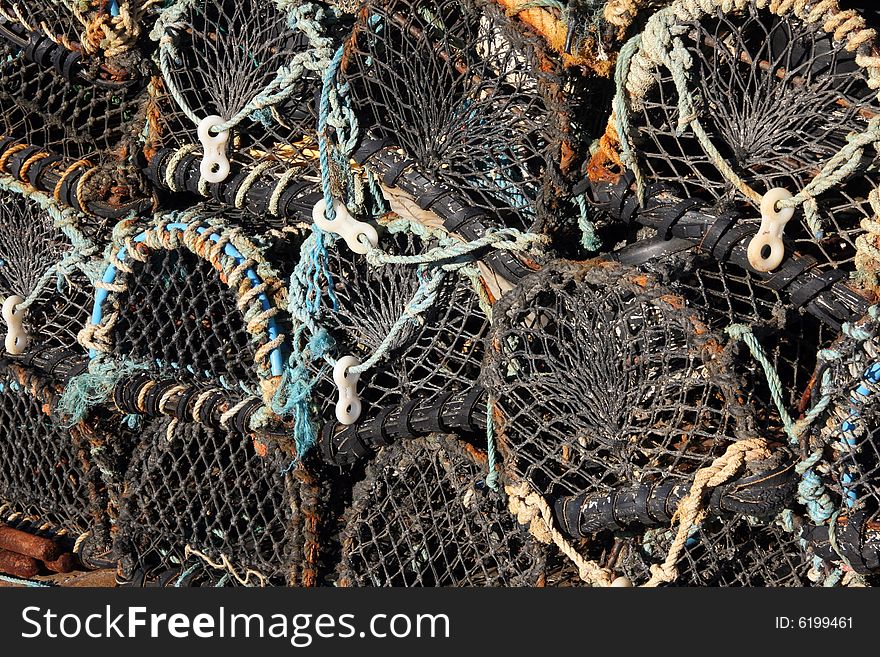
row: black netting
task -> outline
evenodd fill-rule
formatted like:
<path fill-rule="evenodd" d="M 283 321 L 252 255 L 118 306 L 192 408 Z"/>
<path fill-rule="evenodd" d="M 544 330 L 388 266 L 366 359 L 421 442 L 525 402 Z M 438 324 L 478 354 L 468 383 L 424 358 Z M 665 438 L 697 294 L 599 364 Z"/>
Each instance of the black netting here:
<path fill-rule="evenodd" d="M 533 586 L 542 581 L 544 559 L 543 548 L 508 513 L 504 496 L 485 487 L 485 466 L 461 443 L 450 437 L 435 436 L 404 441 L 385 449 L 368 468 L 366 478 L 355 487 L 353 507 L 347 512 L 342 534 L 343 559 L 339 569 L 339 583 L 354 586 Z"/>
<path fill-rule="evenodd" d="M 385 358 L 361 376 L 358 387 L 363 406 L 361 418 L 365 420 L 400 407 L 411 400 L 419 399 L 426 404 L 441 394 L 469 390 L 477 380 L 483 355 L 483 338 L 488 328 L 488 320 L 479 306 L 479 299 L 470 282 L 453 272 L 446 275 L 440 286 L 435 300 L 419 319 L 410 320 L 392 342 Z M 416 265 L 395 264 L 373 267 L 361 256 L 352 253 L 344 244 L 338 242 L 330 251 L 329 270 L 333 278 L 337 307 L 325 314 L 325 325 L 335 340 L 337 357 L 352 354 L 364 361 L 379 348 L 392 326 L 410 305 L 420 285 L 427 284 L 437 271 L 422 272 Z M 383 236 L 383 249 L 395 255 L 418 255 L 432 246 L 411 235 L 399 234 Z M 318 417 L 328 420 L 337 395 L 329 372 L 319 387 L 316 397 L 323 405 Z"/>
<path fill-rule="evenodd" d="M 587 490 L 602 494 L 627 483 L 645 483 L 662 479 L 684 480 L 717 456 L 750 424 L 719 341 L 683 307 L 683 301 L 639 274 L 603 263 L 573 263 L 558 261 L 523 282 L 496 305 L 485 382 L 496 404 L 501 441 L 509 475 L 530 481 L 545 495 L 570 495 Z"/>
<path fill-rule="evenodd" d="M 725 518 L 714 518 L 698 525 L 688 539 L 686 547 L 677 564 L 679 575 L 670 585 L 681 586 L 801 587 L 811 585 L 807 575 L 810 565 L 798 537 L 772 522 L 757 522 L 747 516 L 739 515 Z M 664 561 L 673 537 L 673 532 L 659 529 L 646 532 L 640 536 L 618 536 L 619 545 L 614 558 L 608 565 L 615 571 L 628 577 L 637 585 L 645 583 L 651 577 L 650 566 Z"/>
<path fill-rule="evenodd" d="M 8 365 L 3 367 L 0 383 L 0 456 L 0 498 L 4 516 L 22 514 L 36 530 L 47 524 L 55 534 L 67 534 L 71 548 L 74 540 L 88 531 L 98 543 L 108 542 L 108 493 L 91 453 L 91 446 L 101 443 L 95 427 L 77 426 L 72 429 L 62 427 L 51 415 L 56 393 L 35 373 Z"/>
<path fill-rule="evenodd" d="M 864 132 L 877 110 L 876 92 L 868 88 L 866 71 L 855 64 L 855 56 L 818 25 L 809 25 L 790 15 L 778 17 L 751 4 L 744 11 L 710 15 L 683 25 L 681 41 L 693 60 L 688 82 L 698 119 L 725 160 L 758 195 L 774 187 L 784 187 L 793 193 L 800 192 L 844 145 L 849 134 Z M 758 226 L 759 214 L 725 178 L 700 145 L 691 128 L 678 131 L 678 96 L 669 70 L 657 68 L 656 81 L 632 119 L 633 145 L 646 180 L 668 184 L 684 198 L 695 198 L 743 210 L 743 220 Z M 866 200 L 873 184 L 866 174 L 873 152 L 869 150 L 854 175 L 817 197 L 822 234 L 817 237 L 807 225 L 802 209 L 784 230 L 791 248 L 814 257 L 821 263 L 853 270 L 854 242 L 861 230 L 860 221 L 873 215 Z"/>
<path fill-rule="evenodd" d="M 21 54 L 5 45 L 0 70 L 0 94 L 4 109 L 3 113 L 2 134 L 42 148 L 71 160 L 89 159 L 96 163 L 103 158 L 113 158 L 129 130 L 126 123 L 134 118 L 137 107 L 135 99 L 128 97 L 124 89 L 106 89 L 68 81 L 54 71 L 26 61 Z"/>
<path fill-rule="evenodd" d="M 720 333 L 731 324 L 740 323 L 749 326 L 756 336 L 782 383 L 783 400 L 787 408 L 804 410 L 815 371 L 817 350 L 830 345 L 840 332 L 815 316 L 793 308 L 786 295 L 762 284 L 737 265 L 717 261 L 713 257 L 692 250 L 651 263 L 651 268 L 664 276 L 671 289 L 684 298 L 690 308 L 695 310 L 708 327 Z M 757 406 L 755 418 L 778 425 L 778 415 L 770 395 L 765 374 L 743 343 L 734 346 L 733 368 L 747 376 L 748 384 L 742 389 Z"/>
<path fill-rule="evenodd" d="M 128 12 L 136 16 L 142 0 L 115 2 L 108 0 L 3 0 L 0 4 L 0 14 L 10 22 L 16 23 L 29 30 L 37 31 L 48 36 L 72 50 L 80 50 L 84 48 L 88 51 L 113 46 L 104 39 L 103 30 L 94 28 L 104 21 L 109 29 L 113 23 L 111 5 L 116 5 L 115 15 L 119 15 L 119 4 Z M 135 36 L 125 34 L 125 30 L 116 26 L 121 36 Z M 131 32 L 138 29 L 133 24 Z"/>
<path fill-rule="evenodd" d="M 168 64 L 167 78 L 153 78 L 147 112 L 145 154 L 152 162 L 163 149 L 175 149 L 195 145 L 201 154 L 196 122 L 210 115 L 219 115 L 228 120 L 237 114 L 257 96 L 272 90 L 279 72 L 296 68 L 311 47 L 304 32 L 292 28 L 286 12 L 280 10 L 272 2 L 226 1 L 190 3 L 178 20 L 166 29 L 171 44 L 160 44 L 158 57 Z M 279 175 L 287 171 L 296 171 L 297 196 L 318 190 L 317 127 L 316 96 L 320 88 L 320 72 L 305 70 L 297 80 L 285 83 L 284 89 L 293 91 L 284 98 L 250 113 L 231 130 L 226 150 L 232 170 L 226 182 L 234 187 L 226 200 L 232 205 L 245 177 L 254 167 L 265 163 L 264 176 Z M 188 156 L 175 165 L 178 177 L 168 186 L 167 152 L 156 172 L 158 185 L 180 190 L 196 191 L 196 187 L 186 185 L 190 168 L 196 182 L 201 155 Z M 264 210 L 268 202 L 268 191 L 262 199 Z"/>
<path fill-rule="evenodd" d="M 71 272 L 57 273 L 47 281 L 40 281 L 45 272 L 56 265 L 74 249 L 61 230 L 54 228 L 52 216 L 34 200 L 12 192 L 4 192 L 0 198 L 0 231 L 5 237 L 0 243 L 0 296 L 18 295 L 27 300 L 40 283 L 40 291 L 26 312 L 25 327 L 32 341 L 42 346 L 75 346 L 78 332 L 86 322 L 91 305 L 88 279 L 82 272 L 74 267 Z"/>
<path fill-rule="evenodd" d="M 300 584 L 313 582 L 317 549 L 314 533 L 317 522 L 317 489 L 305 475 L 290 467 L 291 458 L 269 447 L 266 456 L 257 455 L 257 445 L 248 437 L 164 418 L 152 419 L 140 432 L 140 440 L 126 475 L 114 549 L 119 560 L 122 580 L 138 585 L 157 582 L 190 586 L 240 582 L 231 571 L 250 584 Z M 222 564 L 225 558 L 230 568 L 211 568 L 205 559 Z M 204 555 L 187 554 L 187 547 Z M 262 577 L 246 574 L 249 569 Z"/>
<path fill-rule="evenodd" d="M 218 380 L 221 376 L 230 385 L 235 386 L 237 381 L 255 383 L 255 348 L 233 291 L 221 279 L 221 275 L 210 262 L 201 258 L 185 248 L 154 251 L 145 263 L 134 263 L 133 274 L 123 275 L 128 290 L 119 294 L 115 301 L 118 306 L 119 318 L 113 330 L 115 343 L 113 353 L 130 358 L 163 370 L 176 369 L 181 377 L 199 380 Z"/>
<path fill-rule="evenodd" d="M 348 43 L 343 79 L 349 84 L 358 119 L 370 138 L 399 146 L 425 176 L 454 190 L 460 201 L 496 216 L 505 225 L 521 228 L 549 229 L 569 187 L 567 176 L 591 128 L 572 124 L 572 109 L 587 93 L 582 82 L 562 71 L 537 35 L 530 34 L 492 3 L 446 0 L 392 0 L 369 2 Z M 598 118 L 600 113 L 592 112 L 583 117 Z"/>

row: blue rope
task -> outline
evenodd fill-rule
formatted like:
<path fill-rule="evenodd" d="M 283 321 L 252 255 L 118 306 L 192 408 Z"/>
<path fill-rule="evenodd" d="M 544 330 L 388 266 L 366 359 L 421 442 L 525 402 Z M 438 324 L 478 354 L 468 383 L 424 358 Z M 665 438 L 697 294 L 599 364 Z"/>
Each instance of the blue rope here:
<path fill-rule="evenodd" d="M 181 572 L 174 585 L 176 587 L 182 587 L 187 578 L 197 570 L 201 565 L 200 563 L 196 563 L 185 570 Z"/>
<path fill-rule="evenodd" d="M 494 429 L 493 404 L 491 397 L 487 403 L 487 448 L 488 474 L 485 481 L 487 486 L 491 489 L 497 491 L 499 487 L 498 482 L 499 475 L 496 462 L 497 456 Z"/>
<path fill-rule="evenodd" d="M 0 580 L 11 584 L 33 588 L 49 588 L 54 586 L 52 584 L 35 580 L 20 578 L 0 573 Z"/>

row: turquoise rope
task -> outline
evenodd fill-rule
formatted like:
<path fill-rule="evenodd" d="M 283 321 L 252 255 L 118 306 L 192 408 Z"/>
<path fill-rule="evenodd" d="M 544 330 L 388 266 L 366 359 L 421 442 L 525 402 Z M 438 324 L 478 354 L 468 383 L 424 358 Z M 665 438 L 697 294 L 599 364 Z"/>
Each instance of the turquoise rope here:
<path fill-rule="evenodd" d="M 5 574 L 0 573 L 0 580 L 15 585 L 33 588 L 49 588 L 54 586 L 52 584 L 35 580 L 20 578 Z"/>
<path fill-rule="evenodd" d="M 498 484 L 499 474 L 497 468 L 497 461 L 495 434 L 494 430 L 493 403 L 491 397 L 487 403 L 487 449 L 488 473 L 485 481 L 487 486 L 491 489 L 496 491 L 500 488 Z"/>

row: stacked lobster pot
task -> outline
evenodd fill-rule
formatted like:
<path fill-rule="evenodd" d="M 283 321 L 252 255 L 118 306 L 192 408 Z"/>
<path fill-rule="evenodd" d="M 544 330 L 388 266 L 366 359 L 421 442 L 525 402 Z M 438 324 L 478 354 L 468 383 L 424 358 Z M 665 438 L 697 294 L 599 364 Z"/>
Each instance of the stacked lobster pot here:
<path fill-rule="evenodd" d="M 82 578 L 123 586 L 868 586 L 880 575 L 880 449 L 877 445 L 878 341 L 880 70 L 876 12 L 841 9 L 833 1 L 721 0 L 612 0 L 586 3 L 513 0 L 173 0 L 164 4 L 141 0 L 0 0 L 0 292 L 5 333 L 0 382 L 0 580 L 18 585 L 62 586 Z"/>

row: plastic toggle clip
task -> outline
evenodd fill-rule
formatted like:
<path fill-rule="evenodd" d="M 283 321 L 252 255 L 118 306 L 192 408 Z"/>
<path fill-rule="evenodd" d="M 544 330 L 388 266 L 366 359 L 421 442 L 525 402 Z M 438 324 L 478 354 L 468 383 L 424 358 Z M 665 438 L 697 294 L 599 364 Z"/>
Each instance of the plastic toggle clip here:
<path fill-rule="evenodd" d="M 762 197 L 760 205 L 761 215 L 761 223 L 757 234 L 753 237 L 748 246 L 747 254 L 750 265 L 756 270 L 762 272 L 769 272 L 775 269 L 782 263 L 785 253 L 782 237 L 785 226 L 794 214 L 794 208 L 783 208 L 777 210 L 776 206 L 779 201 L 793 197 L 791 193 L 784 188 L 772 188 Z M 769 247 L 770 251 L 766 258 L 763 254 L 765 247 Z"/>
<path fill-rule="evenodd" d="M 221 131 L 215 135 L 211 133 L 211 129 L 226 122 L 220 115 L 210 115 L 201 120 L 198 126 L 197 133 L 203 149 L 203 154 L 200 166 L 200 173 L 203 179 L 210 183 L 219 183 L 224 181 L 230 173 L 230 163 L 226 156 L 226 149 L 229 137 L 229 130 Z"/>
<path fill-rule="evenodd" d="M 326 202 L 323 198 L 314 205 L 312 215 L 315 225 L 322 230 L 336 234 L 342 237 L 351 251 L 362 255 L 366 254 L 371 247 L 375 248 L 378 244 L 378 233 L 372 225 L 357 220 L 352 217 L 343 203 L 334 199 L 334 208 L 337 216 L 332 221 L 325 216 Z M 369 243 L 369 247 L 362 243 L 359 238 L 363 235 Z"/>
<path fill-rule="evenodd" d="M 7 332 L 4 345 L 6 351 L 10 354 L 17 355 L 23 353 L 26 349 L 29 343 L 29 337 L 24 329 L 23 322 L 26 314 L 26 310 L 17 311 L 16 306 L 25 300 L 16 294 L 7 298 L 2 305 L 2 317 L 7 326 Z"/>
<path fill-rule="evenodd" d="M 351 374 L 348 370 L 353 367 L 361 364 L 359 359 L 351 355 L 340 358 L 333 369 L 333 379 L 339 391 L 339 397 L 335 409 L 336 418 L 341 424 L 350 425 L 357 421 L 362 409 L 361 401 L 357 393 L 357 384 L 361 374 Z"/>

